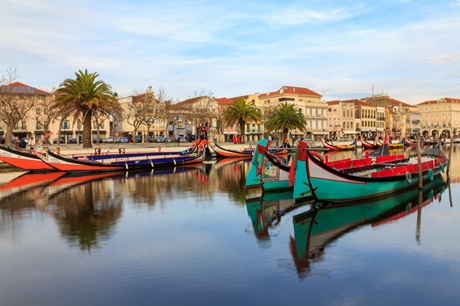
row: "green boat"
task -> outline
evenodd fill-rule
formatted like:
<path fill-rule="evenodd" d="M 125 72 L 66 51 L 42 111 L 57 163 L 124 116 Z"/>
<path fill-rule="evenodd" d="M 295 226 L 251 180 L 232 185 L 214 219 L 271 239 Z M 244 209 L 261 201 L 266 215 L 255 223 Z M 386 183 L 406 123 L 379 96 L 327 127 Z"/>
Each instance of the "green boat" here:
<path fill-rule="evenodd" d="M 258 143 L 254 151 L 250 168 L 246 177 L 246 189 L 259 188 L 263 190 L 263 192 L 281 192 L 290 190 L 292 191 L 293 186 L 289 184 L 289 166 L 280 163 L 277 165 L 267 159 L 265 154 L 268 150 L 270 142 L 266 139 L 261 139 Z M 275 154 L 273 157 L 279 159 Z"/>
<path fill-rule="evenodd" d="M 365 200 L 406 190 L 417 188 L 419 181 L 419 167 L 417 158 L 409 158 L 406 162 L 390 163 L 374 163 L 361 167 L 353 167 L 346 169 L 336 169 L 313 156 L 305 142 L 300 142 L 297 148 L 297 154 L 293 194 L 294 201 L 301 201 L 304 196 L 312 192 L 314 197 L 318 200 L 330 202 L 345 202 L 353 200 Z M 444 171 L 448 162 L 447 158 L 439 148 L 433 148 L 422 153 L 421 168 L 422 179 L 424 184 L 432 181 Z"/>
<path fill-rule="evenodd" d="M 250 217 L 254 233 L 258 240 L 264 240 L 269 238 L 269 229 L 275 227 L 286 213 L 310 203 L 308 202 L 304 202 L 300 204 L 293 204 L 291 191 L 284 191 L 286 192 L 272 193 L 265 193 L 262 197 L 247 199 L 246 201 L 246 205 L 248 216 Z"/>

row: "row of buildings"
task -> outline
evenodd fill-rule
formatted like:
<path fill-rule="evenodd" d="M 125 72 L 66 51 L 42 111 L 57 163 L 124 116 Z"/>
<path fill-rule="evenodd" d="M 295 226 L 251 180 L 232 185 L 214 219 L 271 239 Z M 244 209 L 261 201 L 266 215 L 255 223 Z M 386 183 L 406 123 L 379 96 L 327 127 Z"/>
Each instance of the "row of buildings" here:
<path fill-rule="evenodd" d="M 202 96 L 175 103 L 157 100 L 150 86 L 146 93 L 124 97 L 119 97 L 119 101 L 128 112 L 130 105 L 147 102 L 147 98 L 154 101 L 155 112 L 153 118 L 136 123 L 132 116 L 128 115 L 120 117 L 110 116 L 102 120 L 94 121 L 92 135 L 104 137 L 112 136 L 117 137 L 126 136 L 133 140 L 135 135 L 142 139 L 153 139 L 157 136 L 172 137 L 184 136 L 187 140 L 192 137 L 211 136 L 223 141 L 232 141 L 233 137 L 242 133 L 237 126 L 224 126 L 221 119 L 227 107 L 237 99 L 243 99 L 259 108 L 262 113 L 262 122 L 248 122 L 245 129 L 246 141 L 255 141 L 267 136 L 263 124 L 270 110 L 285 102 L 292 104 L 305 116 L 307 123 L 306 131 L 296 130 L 290 131 L 291 135 L 300 138 L 311 138 L 316 136 L 337 138 L 342 137 L 355 137 L 361 134 L 371 137 L 382 133 L 385 128 L 392 137 L 401 138 L 418 132 L 428 136 L 444 135 L 449 138 L 460 128 L 460 98 L 443 98 L 431 101 L 424 101 L 416 105 L 411 105 L 382 94 L 358 99 L 327 101 L 322 100 L 321 95 L 305 87 L 284 86 L 274 92 L 258 93 L 230 98 L 219 98 Z M 9 88 L 8 93 L 16 93 L 16 103 L 20 103 L 22 96 L 36 96 L 36 100 L 21 121 L 15 123 L 13 133 L 19 137 L 40 136 L 48 131 L 61 135 L 66 143 L 71 138 L 81 138 L 82 132 L 81 119 L 74 122 L 73 118 L 44 117 L 53 94 L 18 82 L 3 86 Z M 8 114 L 0 105 L 1 124 L 0 134 L 4 136 Z M 0 103 L 6 103 L 4 99 L 0 98 Z M 4 94 L 2 89 L 0 96 Z"/>

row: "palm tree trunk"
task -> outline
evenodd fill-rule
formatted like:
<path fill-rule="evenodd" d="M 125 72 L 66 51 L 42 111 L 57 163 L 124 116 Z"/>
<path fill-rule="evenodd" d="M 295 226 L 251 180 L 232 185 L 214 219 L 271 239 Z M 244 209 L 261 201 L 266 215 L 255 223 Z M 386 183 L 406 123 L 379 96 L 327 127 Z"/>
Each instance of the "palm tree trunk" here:
<path fill-rule="evenodd" d="M 241 142 L 244 143 L 245 143 L 245 122 L 241 121 L 240 122 L 240 126 L 241 138 Z"/>
<path fill-rule="evenodd" d="M 84 118 L 83 125 L 83 134 L 82 132 L 83 140 L 83 148 L 92 148 L 91 130 L 92 118 L 92 112 L 90 111 L 89 110 Z"/>

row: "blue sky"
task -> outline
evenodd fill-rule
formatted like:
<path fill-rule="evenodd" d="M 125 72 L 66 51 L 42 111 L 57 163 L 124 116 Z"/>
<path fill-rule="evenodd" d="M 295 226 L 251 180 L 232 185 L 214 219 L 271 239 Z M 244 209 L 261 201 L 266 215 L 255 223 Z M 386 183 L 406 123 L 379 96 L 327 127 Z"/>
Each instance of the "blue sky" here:
<path fill-rule="evenodd" d="M 403 0 L 371 1 L 314 0 L 310 1 L 272 0 L 243 1 L 173 0 L 86 1 L 82 0 L 57 1 L 33 0 L 3 0 L 0 15 L 0 75 L 5 75 L 8 67 L 17 68 L 18 81 L 47 90 L 57 87 L 65 78 L 72 78 L 79 69 L 99 73 L 102 80 L 108 83 L 121 95 L 128 95 L 135 91 L 145 91 L 150 84 L 156 92 L 161 86 L 172 100 L 184 100 L 201 92 L 212 93 L 217 97 L 232 97 L 278 90 L 283 85 L 306 87 L 322 95 L 324 100 L 361 98 L 383 92 L 396 99 L 412 104 L 444 97 L 460 98 L 460 0 L 420 1 Z"/>

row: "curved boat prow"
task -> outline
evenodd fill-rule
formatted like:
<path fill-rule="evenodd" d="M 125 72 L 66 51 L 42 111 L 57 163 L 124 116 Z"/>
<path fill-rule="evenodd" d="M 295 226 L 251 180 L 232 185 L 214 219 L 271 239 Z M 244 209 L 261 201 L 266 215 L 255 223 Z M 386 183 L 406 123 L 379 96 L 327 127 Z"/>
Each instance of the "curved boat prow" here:
<path fill-rule="evenodd" d="M 311 199 L 312 195 L 312 192 L 308 178 L 306 164 L 308 145 L 307 143 L 302 141 L 298 145 L 295 157 L 296 161 L 295 166 L 295 171 L 294 175 L 295 175 L 293 187 L 293 199 L 295 203 L 298 203 L 307 200 Z"/>
<path fill-rule="evenodd" d="M 257 188 L 261 187 L 262 181 L 261 175 L 262 173 L 262 165 L 265 152 L 269 145 L 269 139 L 261 139 L 258 143 L 254 151 L 252 159 L 251 166 L 246 177 L 246 185 L 245 183 L 246 188 Z"/>

